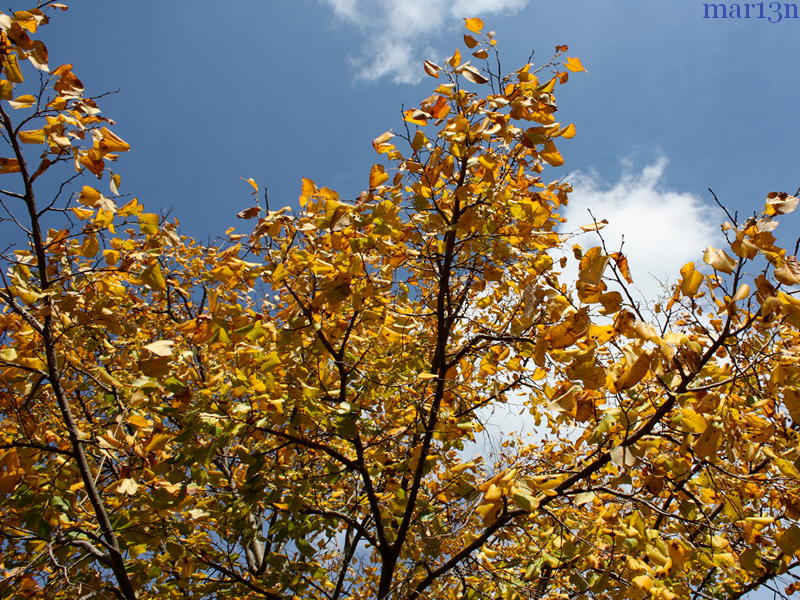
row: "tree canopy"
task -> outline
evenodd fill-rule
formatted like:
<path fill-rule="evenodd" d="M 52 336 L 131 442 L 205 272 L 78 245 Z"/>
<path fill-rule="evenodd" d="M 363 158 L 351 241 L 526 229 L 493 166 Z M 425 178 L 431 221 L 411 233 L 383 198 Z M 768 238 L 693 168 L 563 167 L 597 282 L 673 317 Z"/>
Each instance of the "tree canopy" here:
<path fill-rule="evenodd" d="M 369 169 L 368 188 L 353 201 L 304 179 L 298 207 L 271 208 L 250 178 L 254 204 L 236 216 L 254 222 L 250 234 L 227 232 L 219 244 L 199 243 L 128 195 L 112 165 L 129 148 L 68 63 L 53 69 L 39 31 L 64 4 L 47 1 L 32 9 L 0 15 L 0 120 L 5 158 L 0 158 L 0 199 L 9 243 L 0 256 L 0 596 L 11 598 L 152 598 L 469 600 L 547 598 L 737 598 L 798 566 L 800 371 L 800 266 L 773 234 L 781 216 L 797 208 L 797 197 L 771 192 L 759 214 L 742 222 L 731 213 L 722 226 L 727 242 L 683 267 L 661 303 L 649 307 L 634 299 L 628 255 L 603 243 L 585 249 L 559 227 L 571 186 L 547 179 L 547 168 L 565 162 L 558 147 L 577 130 L 557 120 L 556 90 L 584 67 L 560 45 L 551 61 L 500 73 L 495 38 L 478 19 L 465 19 L 464 47 L 441 65 L 424 63 L 439 87 L 406 115 L 398 132 L 385 132 L 372 142 L 380 160 Z M 480 443 L 490 409 L 512 405 L 534 428 L 533 436 L 504 435 L 495 454 Z M 578 264 L 574 281 L 565 275 L 569 261 Z M 582 228 L 601 233 L 602 220 Z"/>

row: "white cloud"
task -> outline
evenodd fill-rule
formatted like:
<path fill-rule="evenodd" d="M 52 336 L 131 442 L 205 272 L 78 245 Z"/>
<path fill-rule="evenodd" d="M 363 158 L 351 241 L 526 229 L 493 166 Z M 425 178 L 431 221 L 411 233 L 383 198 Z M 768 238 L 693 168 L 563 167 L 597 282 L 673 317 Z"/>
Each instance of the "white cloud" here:
<path fill-rule="evenodd" d="M 338 19 L 361 30 L 365 38 L 358 53 L 351 58 L 359 78 L 372 81 L 388 76 L 396 83 L 415 83 L 422 78 L 422 61 L 426 59 L 437 59 L 437 53 L 428 42 L 433 32 L 454 28 L 462 24 L 462 18 L 519 11 L 529 0 L 321 0 L 330 6 Z"/>
<path fill-rule="evenodd" d="M 569 232 L 592 222 L 589 209 L 598 221 L 608 219 L 609 225 L 600 232 L 609 251 L 618 250 L 624 237 L 623 253 L 628 257 L 635 287 L 641 293 L 639 298 L 650 304 L 665 293 L 662 284 L 674 282 L 679 276 L 680 267 L 690 261 L 701 262 L 703 250 L 709 245 L 719 244 L 722 215 L 694 194 L 666 189 L 663 179 L 668 160 L 662 158 L 636 173 L 630 165 L 624 165 L 625 171 L 619 181 L 612 185 L 604 184 L 596 174 L 579 174 L 573 178 L 574 191 L 570 196 L 570 202 L 563 215 L 568 221 L 561 227 L 561 232 Z M 597 233 L 585 233 L 574 240 L 585 249 L 598 244 Z M 574 261 L 570 260 L 571 266 L 563 280 L 569 282 L 568 276 L 575 273 Z"/>
<path fill-rule="evenodd" d="M 703 251 L 707 245 L 719 245 L 721 236 L 719 226 L 722 215 L 695 195 L 668 189 L 663 182 L 667 161 L 663 158 L 637 172 L 631 165 L 626 165 L 622 177 L 615 184 L 607 184 L 596 174 L 578 174 L 571 179 L 574 189 L 568 206 L 562 215 L 568 220 L 561 228 L 562 233 L 572 232 L 592 222 L 589 209 L 597 220 L 607 219 L 610 224 L 601 231 L 609 251 L 618 250 L 624 234 L 623 251 L 629 258 L 635 289 L 634 298 L 650 307 L 665 293 L 663 285 L 678 280 L 680 267 L 688 261 L 702 262 Z M 546 427 L 536 425 L 524 406 L 525 391 L 511 395 L 507 404 L 479 410 L 478 415 L 487 428 L 465 447 L 464 456 L 470 458 L 480 454 L 491 461 L 503 454 L 502 443 L 518 435 L 527 443 L 537 443 L 550 433 Z M 567 248 L 566 254 L 570 260 L 560 280 L 569 285 L 577 276 L 577 262 Z M 572 239 L 585 249 L 600 244 L 596 233 L 583 233 Z"/>

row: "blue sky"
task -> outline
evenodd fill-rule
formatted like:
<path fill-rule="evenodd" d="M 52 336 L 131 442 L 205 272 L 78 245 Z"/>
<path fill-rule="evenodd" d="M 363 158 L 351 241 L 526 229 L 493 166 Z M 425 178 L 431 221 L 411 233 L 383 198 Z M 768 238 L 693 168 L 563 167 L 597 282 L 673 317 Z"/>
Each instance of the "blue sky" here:
<path fill-rule="evenodd" d="M 47 32 L 53 65 L 71 61 L 91 92 L 122 89 L 102 102 L 106 113 L 119 121 L 116 131 L 134 146 L 118 167 L 124 178 L 122 192 L 136 194 L 150 210 L 171 208 L 187 233 L 205 239 L 233 225 L 246 228 L 233 214 L 252 203 L 242 177 L 252 177 L 269 188 L 272 208 L 296 203 L 301 177 L 308 177 L 353 199 L 366 185 L 369 167 L 376 159 L 369 142 L 378 134 L 401 126 L 400 111 L 430 94 L 434 81 L 422 75 L 421 60 L 447 57 L 461 41 L 462 16 L 479 16 L 497 33 L 506 70 L 519 67 L 533 50 L 537 59 L 546 60 L 556 44 L 570 44 L 570 55 L 581 57 L 590 72 L 579 74 L 560 92 L 561 121 L 577 123 L 578 137 L 562 145 L 567 164 L 549 172 L 552 179 L 566 177 L 580 183 L 568 216 L 576 226 L 586 221 L 589 206 L 599 218 L 610 217 L 609 240 L 614 244 L 624 230 L 638 284 L 651 296 L 658 287 L 649 273 L 663 280 L 715 240 L 722 215 L 707 207 L 710 186 L 726 204 L 746 215 L 760 209 L 769 190 L 794 192 L 800 185 L 796 147 L 800 124 L 797 108 L 800 18 L 770 24 L 767 19 L 705 20 L 700 0 L 334 0 L 235 0 L 222 4 L 200 0 L 140 1 L 134 2 L 82 0 L 54 19 Z M 796 237 L 797 219 L 778 230 L 787 244 Z"/>
<path fill-rule="evenodd" d="M 382 131 L 401 127 L 400 106 L 414 105 L 429 94 L 434 80 L 422 77 L 421 59 L 442 60 L 461 42 L 461 17 L 480 16 L 497 35 L 506 69 L 523 65 L 531 51 L 546 60 L 555 44 L 570 44 L 569 55 L 581 57 L 589 72 L 575 75 L 560 94 L 561 121 L 577 123 L 578 137 L 562 144 L 566 166 L 548 171 L 551 179 L 566 177 L 577 183 L 570 223 L 586 222 L 586 208 L 612 221 L 611 236 L 625 230 L 635 272 L 665 276 L 687 260 L 700 260 L 704 246 L 714 241 L 723 216 L 708 205 L 710 186 L 726 204 L 746 215 L 761 209 L 767 191 L 795 191 L 800 185 L 798 151 L 800 80 L 800 18 L 771 23 L 766 19 L 704 19 L 700 0 L 233 0 L 223 3 L 204 0 L 79 1 L 45 30 L 53 66 L 69 61 L 92 93 L 121 88 L 121 93 L 103 100 L 105 112 L 120 123 L 114 130 L 134 146 L 121 160 L 122 192 L 136 194 L 150 210 L 171 208 L 186 232 L 204 239 L 235 225 L 247 229 L 233 214 L 252 203 L 244 176 L 269 187 L 272 208 L 296 204 L 301 177 L 309 177 L 353 199 L 367 184 L 369 166 L 377 160 L 369 142 Z M 786 219 L 779 231 L 783 243 L 794 245 L 799 220 Z"/>

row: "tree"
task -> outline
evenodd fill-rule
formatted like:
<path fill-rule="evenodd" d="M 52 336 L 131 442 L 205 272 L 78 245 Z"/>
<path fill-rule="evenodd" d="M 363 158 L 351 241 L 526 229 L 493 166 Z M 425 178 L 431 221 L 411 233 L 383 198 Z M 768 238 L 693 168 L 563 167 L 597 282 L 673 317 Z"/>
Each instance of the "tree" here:
<path fill-rule="evenodd" d="M 404 134 L 384 133 L 372 143 L 386 161 L 370 168 L 369 189 L 349 204 L 331 190 L 304 179 L 298 212 L 255 205 L 238 216 L 257 220 L 251 234 L 203 246 L 120 192 L 121 178 L 108 167 L 127 146 L 68 64 L 51 70 L 45 45 L 32 37 L 61 3 L 43 2 L 35 9 L 0 16 L 2 63 L 0 122 L 9 157 L 1 159 L 3 217 L 22 242 L 4 249 L 0 303 L 0 518 L 2 597 L 315 599 L 736 598 L 798 566 L 800 498 L 797 446 L 800 415 L 800 301 L 786 289 L 800 284 L 800 269 L 771 233 L 799 200 L 771 193 L 762 214 L 740 223 L 732 214 L 724 225 L 728 247 L 706 249 L 703 267 L 688 263 L 664 303 L 650 308 L 634 302 L 627 256 L 604 247 L 572 247 L 579 274 L 569 285 L 560 280 L 570 236 L 556 232 L 570 187 L 541 177 L 547 165 L 563 164 L 555 139 L 573 137 L 576 128 L 556 123 L 555 89 L 584 67 L 559 46 L 553 62 L 504 75 L 491 67 L 496 43 L 478 19 L 466 19 L 465 44 L 482 68 L 473 67 L 456 52 L 443 68 L 427 61 L 425 71 L 442 82 L 417 108 L 406 112 Z M 497 457 L 484 458 L 476 444 L 488 408 L 520 402 L 542 441 L 508 437 Z M 42 74 L 37 85 L 22 76 L 24 59 Z"/>

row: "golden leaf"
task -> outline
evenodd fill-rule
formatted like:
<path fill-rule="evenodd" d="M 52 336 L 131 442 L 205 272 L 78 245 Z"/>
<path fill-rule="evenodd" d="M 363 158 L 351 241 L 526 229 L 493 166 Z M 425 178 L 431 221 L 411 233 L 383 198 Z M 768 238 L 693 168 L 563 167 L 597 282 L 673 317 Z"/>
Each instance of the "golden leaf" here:
<path fill-rule="evenodd" d="M 258 185 L 254 179 L 252 178 L 247 178 L 241 177 L 240 179 L 244 181 L 250 185 L 253 189 L 256 194 L 259 190 Z"/>
<path fill-rule="evenodd" d="M 459 66 L 461 62 L 461 54 L 457 48 L 447 62 L 451 67 L 455 68 Z"/>
<path fill-rule="evenodd" d="M 36 102 L 36 97 L 28 94 L 19 96 L 13 100 L 8 101 L 12 108 L 17 109 L 27 108 L 33 106 Z"/>
<path fill-rule="evenodd" d="M 568 57 L 565 62 L 564 65 L 569 71 L 576 72 L 586 71 L 585 67 L 582 64 L 580 59 L 576 57 Z"/>
<path fill-rule="evenodd" d="M 681 287 L 681 293 L 685 296 L 692 297 L 696 295 L 703 280 L 703 277 L 701 273 L 695 269 L 693 262 L 688 262 L 681 268 L 680 272 L 682 276 Z"/>
<path fill-rule="evenodd" d="M 94 188 L 90 186 L 83 186 L 82 190 L 77 201 L 86 206 L 92 207 L 96 207 L 99 203 L 102 197 L 102 194 Z"/>
<path fill-rule="evenodd" d="M 161 291 L 165 291 L 167 286 L 158 261 L 154 262 L 141 273 L 140 278 L 143 283 L 154 290 Z"/>
<path fill-rule="evenodd" d="M 44 143 L 45 139 L 44 129 L 38 129 L 36 130 L 31 130 L 21 131 L 17 134 L 19 138 L 22 143 L 31 143 L 35 144 Z"/>
<path fill-rule="evenodd" d="M 389 175 L 385 171 L 384 166 L 379 164 L 374 164 L 370 170 L 369 181 L 369 187 L 372 189 L 376 188 L 383 184 L 389 179 Z"/>
<path fill-rule="evenodd" d="M 100 148 L 106 152 L 122 152 L 130 150 L 130 145 L 115 134 L 105 127 L 101 127 L 99 131 L 102 135 L 100 143 Z"/>
<path fill-rule="evenodd" d="M 470 31 L 477 33 L 481 32 L 484 26 L 484 22 L 479 18 L 465 18 L 465 27 Z"/>
<path fill-rule="evenodd" d="M 593 247 L 584 254 L 579 263 L 579 280 L 589 285 L 597 285 L 602 281 L 603 273 L 609 261 L 609 257 L 603 254 L 601 247 Z"/>
<path fill-rule="evenodd" d="M 552 140 L 545 141 L 543 150 L 539 154 L 539 156 L 552 166 L 556 167 L 564 164 L 564 159 L 556 147 L 555 144 Z"/>
<path fill-rule="evenodd" d="M 716 270 L 730 275 L 736 267 L 737 261 L 732 258 L 723 250 L 708 246 L 705 251 L 703 259 L 704 261 Z"/>

